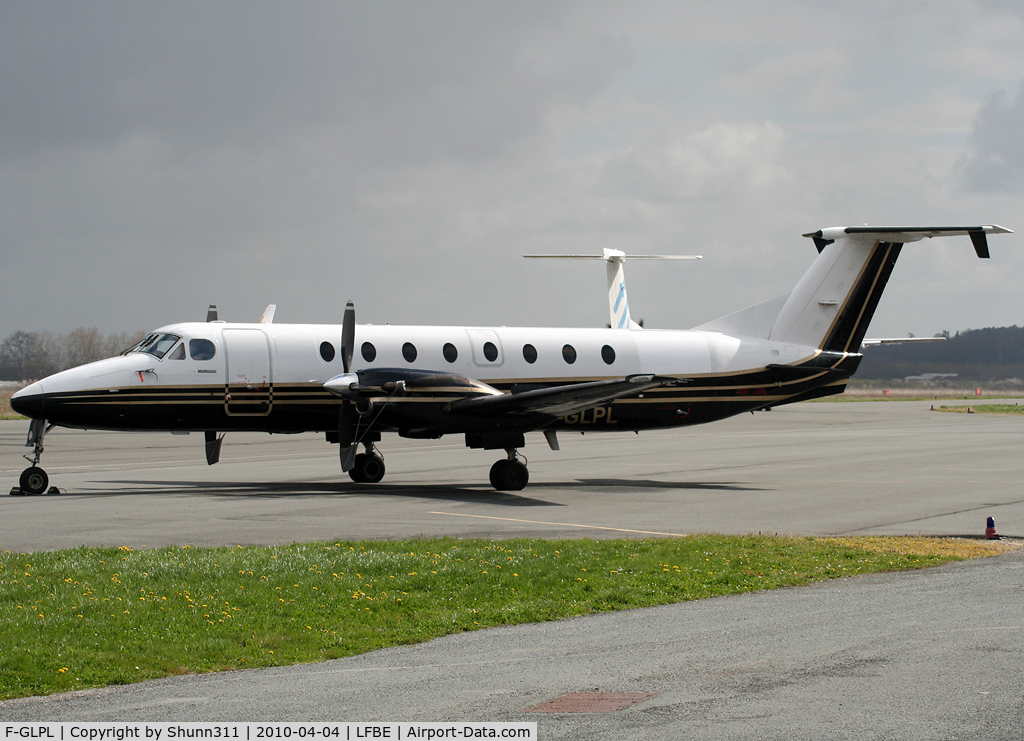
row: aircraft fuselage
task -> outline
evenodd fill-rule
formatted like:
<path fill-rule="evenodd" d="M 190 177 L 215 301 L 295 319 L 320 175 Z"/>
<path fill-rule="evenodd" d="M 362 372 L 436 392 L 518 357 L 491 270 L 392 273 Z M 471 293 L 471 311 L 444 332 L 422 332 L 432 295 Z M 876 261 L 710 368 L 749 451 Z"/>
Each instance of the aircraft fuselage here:
<path fill-rule="evenodd" d="M 803 365 L 823 354 L 818 349 L 702 331 L 362 325 L 357 328 L 353 366 L 357 373 L 425 369 L 475 380 L 504 392 L 649 374 L 680 379 L 679 386 L 650 389 L 631 398 L 616 399 L 590 409 L 546 419 L 541 415 L 522 415 L 508 422 L 508 428 L 592 431 L 630 431 L 706 423 L 751 410 L 782 404 L 815 390 L 839 394 L 861 355 L 829 353 L 828 368 L 843 367 L 842 380 L 823 372 L 798 375 L 766 369 L 769 364 Z M 139 351 L 63 371 L 25 389 L 21 406 L 28 414 L 62 426 L 97 429 L 191 431 L 249 430 L 286 433 L 336 430 L 340 400 L 323 388 L 326 381 L 342 372 L 340 348 L 341 325 L 200 323 L 171 324 L 154 331 L 178 339 L 159 356 Z M 465 394 L 465 388 L 438 384 L 397 397 L 383 392 L 368 399 L 379 411 L 378 427 L 418 438 L 493 429 L 491 421 L 444 411 L 446 405 Z"/>

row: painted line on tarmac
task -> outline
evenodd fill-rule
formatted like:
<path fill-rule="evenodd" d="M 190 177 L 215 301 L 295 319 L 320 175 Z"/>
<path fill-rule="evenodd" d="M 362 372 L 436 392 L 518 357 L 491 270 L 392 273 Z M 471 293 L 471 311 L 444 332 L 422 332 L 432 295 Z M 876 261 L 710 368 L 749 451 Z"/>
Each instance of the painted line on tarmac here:
<path fill-rule="evenodd" d="M 431 514 L 505 521 L 532 524 L 539 524 L 611 531 L 640 534 L 675 537 L 689 537 L 689 534 L 684 534 L 661 532 L 637 530 L 579 524 L 558 522 L 528 520 L 524 519 L 510 518 L 469 514 L 440 512 L 427 512 Z"/>

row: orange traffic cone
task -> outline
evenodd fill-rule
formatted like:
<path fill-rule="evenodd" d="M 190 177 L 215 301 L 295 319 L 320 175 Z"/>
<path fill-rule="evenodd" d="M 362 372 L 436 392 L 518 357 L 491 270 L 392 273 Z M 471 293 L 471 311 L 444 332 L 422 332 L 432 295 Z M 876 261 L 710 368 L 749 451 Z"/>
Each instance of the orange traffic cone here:
<path fill-rule="evenodd" d="M 993 517 L 987 517 L 987 526 L 985 530 L 985 535 L 986 539 L 1001 539 L 998 533 L 997 533 Z"/>

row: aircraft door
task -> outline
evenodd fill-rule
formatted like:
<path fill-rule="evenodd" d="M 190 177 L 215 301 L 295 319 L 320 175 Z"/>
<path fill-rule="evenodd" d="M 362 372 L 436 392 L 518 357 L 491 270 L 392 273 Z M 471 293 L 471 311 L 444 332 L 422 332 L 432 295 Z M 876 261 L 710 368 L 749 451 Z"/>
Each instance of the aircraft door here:
<path fill-rule="evenodd" d="M 496 332 L 489 329 L 466 329 L 470 340 L 474 365 L 483 367 L 496 366 L 501 366 L 504 360 L 501 341 Z"/>
<path fill-rule="evenodd" d="M 268 338 L 260 329 L 223 329 L 223 336 L 226 353 L 225 412 L 229 415 L 266 415 L 270 413 L 273 401 L 271 359 Z"/>

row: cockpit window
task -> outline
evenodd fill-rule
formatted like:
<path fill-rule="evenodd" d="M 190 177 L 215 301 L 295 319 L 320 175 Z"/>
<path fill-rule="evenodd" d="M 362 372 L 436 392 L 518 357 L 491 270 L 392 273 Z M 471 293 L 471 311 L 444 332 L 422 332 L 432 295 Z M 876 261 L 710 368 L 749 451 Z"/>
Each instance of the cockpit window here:
<path fill-rule="evenodd" d="M 216 348 L 213 342 L 207 339 L 191 339 L 189 342 L 189 351 L 193 360 L 204 361 L 214 359 Z"/>
<path fill-rule="evenodd" d="M 163 333 L 159 334 L 156 333 L 148 335 L 144 340 L 127 352 L 138 352 L 150 354 L 161 360 L 167 352 L 174 346 L 177 341 L 181 339 L 178 335 Z"/>
<path fill-rule="evenodd" d="M 168 359 L 173 360 L 183 360 L 186 356 L 184 343 L 180 343 L 176 348 L 168 357 Z"/>

